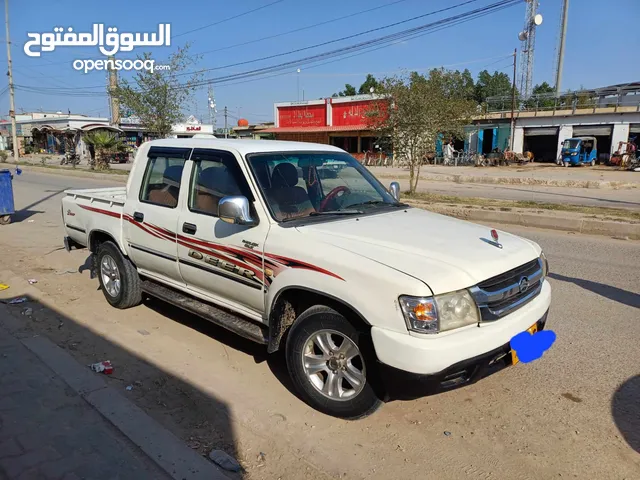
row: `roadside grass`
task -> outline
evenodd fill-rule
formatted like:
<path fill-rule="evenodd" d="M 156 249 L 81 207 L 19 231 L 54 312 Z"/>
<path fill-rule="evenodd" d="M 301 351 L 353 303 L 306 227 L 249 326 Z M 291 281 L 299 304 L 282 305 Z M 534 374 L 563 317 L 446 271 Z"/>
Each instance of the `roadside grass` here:
<path fill-rule="evenodd" d="M 599 216 L 624 218 L 636 221 L 640 221 L 640 212 L 630 210 L 602 207 L 596 207 L 529 201 L 519 200 L 521 201 L 502 200 L 474 197 L 469 198 L 429 193 L 422 193 L 418 192 L 411 195 L 407 193 L 404 194 L 404 199 L 427 203 L 448 204 L 454 206 L 461 206 L 470 208 L 477 207 L 489 210 L 511 211 L 512 209 L 549 210 L 563 212 L 568 212 Z"/>

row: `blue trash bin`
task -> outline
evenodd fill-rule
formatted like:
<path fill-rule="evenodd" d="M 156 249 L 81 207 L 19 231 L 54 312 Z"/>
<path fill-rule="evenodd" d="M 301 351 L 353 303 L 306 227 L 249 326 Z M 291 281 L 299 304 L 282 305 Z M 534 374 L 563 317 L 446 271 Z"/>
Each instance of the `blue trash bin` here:
<path fill-rule="evenodd" d="M 10 170 L 5 169 L 0 171 L 0 225 L 4 225 L 11 222 L 11 215 L 15 213 L 14 200 L 12 184 L 12 175 Z"/>

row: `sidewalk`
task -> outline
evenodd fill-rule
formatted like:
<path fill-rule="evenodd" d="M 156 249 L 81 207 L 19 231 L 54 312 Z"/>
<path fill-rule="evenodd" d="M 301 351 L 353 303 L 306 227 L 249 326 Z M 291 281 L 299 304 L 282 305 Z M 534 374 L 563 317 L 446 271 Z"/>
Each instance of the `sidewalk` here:
<path fill-rule="evenodd" d="M 0 305 L 0 479 L 116 479 L 150 479 L 191 478 L 224 479 L 214 466 L 184 446 L 171 444 L 171 435 L 133 405 L 122 404 L 128 401 L 106 386 L 101 378 L 86 367 L 77 363 L 71 356 L 44 337 L 31 335 L 22 339 L 15 338 L 8 330 L 16 331 L 21 328 L 20 321 L 12 316 L 7 307 Z M 137 434 L 151 437 L 146 444 L 123 430 L 117 419 L 127 421 L 131 429 L 146 430 Z M 185 455 L 184 462 L 177 462 L 170 457 Z M 150 451 L 161 452 L 163 448 L 167 451 L 153 455 L 159 459 L 151 460 Z M 169 468 L 163 462 L 163 453 L 167 461 L 174 462 Z"/>

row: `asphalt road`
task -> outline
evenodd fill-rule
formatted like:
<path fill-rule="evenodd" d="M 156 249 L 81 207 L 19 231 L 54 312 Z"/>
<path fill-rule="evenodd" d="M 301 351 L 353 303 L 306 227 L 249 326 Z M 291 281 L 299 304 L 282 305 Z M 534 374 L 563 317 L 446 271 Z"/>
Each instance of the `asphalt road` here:
<path fill-rule="evenodd" d="M 140 406 L 195 448 L 222 446 L 240 459 L 247 470 L 247 478 L 330 478 L 537 479 L 562 478 L 640 479 L 640 242 L 504 226 L 508 230 L 539 242 L 550 260 L 553 300 L 547 327 L 557 333 L 557 341 L 543 358 L 530 364 L 520 364 L 465 388 L 413 401 L 388 403 L 372 417 L 356 422 L 344 422 L 312 411 L 292 394 L 280 357 L 266 355 L 261 348 L 155 300 L 127 312 L 110 308 L 85 270 L 86 251 L 61 252 L 60 191 L 66 188 L 112 186 L 109 182 L 27 173 L 15 180 L 17 223 L 0 228 L 0 284 L 2 272 L 13 271 L 18 279 L 36 278 L 45 303 L 57 311 L 58 320 L 33 321 L 33 328 L 66 348 L 81 361 L 113 360 L 119 377 L 109 380 L 115 385 L 138 385 L 128 394 Z M 231 424 L 220 425 L 223 417 Z"/>

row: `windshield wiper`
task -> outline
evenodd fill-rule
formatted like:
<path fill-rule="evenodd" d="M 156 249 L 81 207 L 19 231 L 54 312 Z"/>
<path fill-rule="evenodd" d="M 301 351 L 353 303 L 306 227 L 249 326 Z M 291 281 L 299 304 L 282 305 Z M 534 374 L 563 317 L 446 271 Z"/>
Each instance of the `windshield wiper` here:
<path fill-rule="evenodd" d="M 361 214 L 365 213 L 361 210 L 348 209 L 350 210 L 339 210 L 319 211 L 312 212 L 308 215 L 310 216 L 334 215 L 350 215 Z"/>
<path fill-rule="evenodd" d="M 370 200 L 372 201 L 368 201 L 349 205 L 349 207 L 361 206 L 372 205 L 381 205 L 393 207 L 405 207 L 409 205 L 404 203 L 399 202 L 395 203 L 390 203 L 382 201 L 376 200 Z"/>

